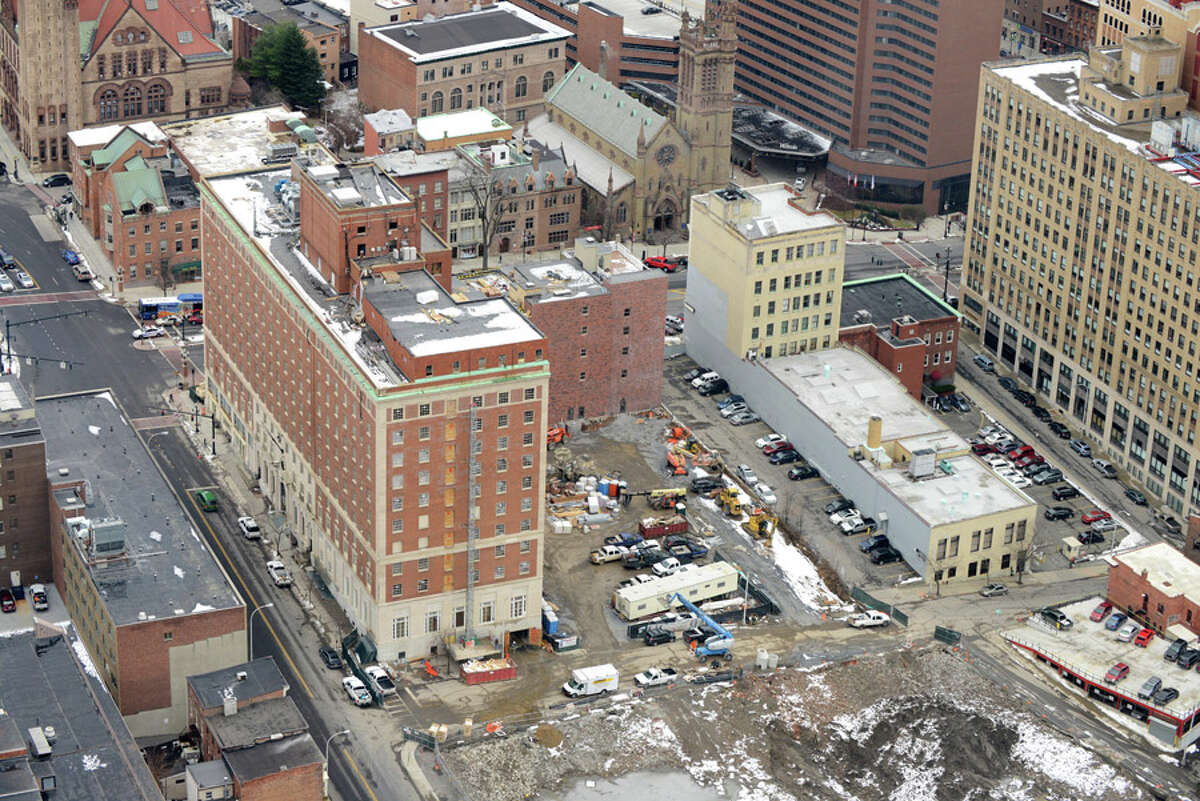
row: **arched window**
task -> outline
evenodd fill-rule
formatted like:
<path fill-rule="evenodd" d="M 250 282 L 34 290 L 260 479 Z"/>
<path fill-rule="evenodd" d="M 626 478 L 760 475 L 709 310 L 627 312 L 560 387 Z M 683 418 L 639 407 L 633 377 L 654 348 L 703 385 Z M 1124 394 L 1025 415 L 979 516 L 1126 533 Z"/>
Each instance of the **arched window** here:
<path fill-rule="evenodd" d="M 166 92 L 164 87 L 160 83 L 150 87 L 147 92 L 146 99 L 146 109 L 148 114 L 158 114 L 166 112 Z"/>
<path fill-rule="evenodd" d="M 458 88 L 454 88 L 450 94 L 450 109 L 453 110 L 462 108 L 462 91 Z"/>
<path fill-rule="evenodd" d="M 618 205 L 616 212 L 616 223 L 625 223 L 627 220 L 627 205 L 623 202 Z"/>
<path fill-rule="evenodd" d="M 549 71 L 544 74 L 542 81 L 542 92 L 545 93 L 549 91 L 553 86 L 555 78 L 553 71 Z"/>
<path fill-rule="evenodd" d="M 142 94 L 140 89 L 135 86 L 129 86 L 124 90 L 123 97 L 123 117 L 127 118 L 132 117 L 141 116 L 142 112 Z"/>
<path fill-rule="evenodd" d="M 515 91 L 514 96 L 517 98 L 522 98 L 527 96 L 527 81 L 524 76 L 520 76 L 516 79 L 515 86 Z"/>
<path fill-rule="evenodd" d="M 433 93 L 431 100 L 431 113 L 439 113 L 443 111 L 444 101 L 444 95 L 441 91 Z"/>
<path fill-rule="evenodd" d="M 119 101 L 117 92 L 113 89 L 108 89 L 102 93 L 99 103 L 100 115 L 100 120 L 114 120 L 119 118 Z"/>

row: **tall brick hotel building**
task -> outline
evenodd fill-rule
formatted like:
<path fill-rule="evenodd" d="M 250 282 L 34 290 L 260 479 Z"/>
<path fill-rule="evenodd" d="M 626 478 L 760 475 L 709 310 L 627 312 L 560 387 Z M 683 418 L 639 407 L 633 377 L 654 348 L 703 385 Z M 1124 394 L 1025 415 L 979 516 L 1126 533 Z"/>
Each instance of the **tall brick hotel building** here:
<path fill-rule="evenodd" d="M 169 126 L 166 130 L 201 186 L 206 294 L 206 368 L 214 410 L 264 497 L 285 516 L 291 533 L 282 546 L 311 561 L 358 629 L 372 637 L 382 659 L 414 658 L 447 648 L 453 655 L 468 633 L 488 644 L 536 627 L 540 618 L 543 470 L 548 374 L 545 336 L 505 299 L 456 300 L 449 295 L 449 250 L 398 184 L 371 162 L 343 165 L 322 145 L 299 144 L 287 126 L 291 113 L 271 108 Z M 269 144 L 297 143 L 298 155 L 289 163 L 263 165 Z"/>

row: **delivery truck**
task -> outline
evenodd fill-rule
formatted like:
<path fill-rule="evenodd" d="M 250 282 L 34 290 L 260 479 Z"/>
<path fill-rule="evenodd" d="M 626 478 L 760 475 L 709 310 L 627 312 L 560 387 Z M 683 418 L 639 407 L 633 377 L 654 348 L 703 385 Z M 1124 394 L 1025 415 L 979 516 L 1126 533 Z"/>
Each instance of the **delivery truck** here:
<path fill-rule="evenodd" d="M 616 668 L 610 664 L 582 668 L 572 671 L 571 677 L 562 687 L 564 694 L 572 698 L 607 694 L 617 688 L 619 681 L 619 674 Z"/>

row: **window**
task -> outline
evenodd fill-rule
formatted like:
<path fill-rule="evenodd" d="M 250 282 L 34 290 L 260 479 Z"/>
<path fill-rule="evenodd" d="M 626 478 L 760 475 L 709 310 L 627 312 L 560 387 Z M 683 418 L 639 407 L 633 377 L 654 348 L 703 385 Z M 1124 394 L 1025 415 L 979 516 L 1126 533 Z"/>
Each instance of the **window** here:
<path fill-rule="evenodd" d="M 550 215 L 548 221 L 550 226 L 559 226 L 568 224 L 570 215 L 569 212 L 557 212 Z"/>
<path fill-rule="evenodd" d="M 396 597 L 402 596 L 403 592 L 402 583 L 396 583 L 391 586 L 391 596 Z"/>
<path fill-rule="evenodd" d="M 494 579 L 501 579 L 505 577 L 505 569 L 503 565 L 498 565 L 494 567 Z"/>
<path fill-rule="evenodd" d="M 543 75 L 542 82 L 542 90 L 543 94 L 549 91 L 553 86 L 555 78 L 553 71 L 548 71 Z"/>
<path fill-rule="evenodd" d="M 169 641 L 173 640 L 173 632 L 168 631 L 163 633 L 162 637 L 164 641 Z"/>
<path fill-rule="evenodd" d="M 512 597 L 510 604 L 510 618 L 520 618 L 525 616 L 526 612 L 526 595 L 521 595 Z"/>
<path fill-rule="evenodd" d="M 199 89 L 200 105 L 212 105 L 221 103 L 222 93 L 221 87 L 209 87 Z"/>
<path fill-rule="evenodd" d="M 392 533 L 403 533 L 403 520 L 398 518 L 392 521 L 391 527 Z"/>
<path fill-rule="evenodd" d="M 417 593 L 423 593 L 428 592 L 428 579 L 419 579 L 417 583 Z"/>
<path fill-rule="evenodd" d="M 480 613 L 479 618 L 480 622 L 485 624 L 494 622 L 494 601 L 487 601 L 480 604 Z"/>
<path fill-rule="evenodd" d="M 436 610 L 427 611 L 426 618 L 426 633 L 435 633 L 439 631 L 440 627 L 440 612 Z"/>
<path fill-rule="evenodd" d="M 393 639 L 401 639 L 409 637 L 409 620 L 407 615 L 399 617 L 393 618 L 392 625 L 392 635 Z"/>
<path fill-rule="evenodd" d="M 530 563 L 527 561 L 523 561 L 519 563 L 519 575 L 528 575 L 530 572 Z"/>
<path fill-rule="evenodd" d="M 523 98 L 527 96 L 527 80 L 524 76 L 520 76 L 515 80 L 514 97 L 519 98 Z"/>
<path fill-rule="evenodd" d="M 524 391 L 524 400 L 535 400 L 535 389 L 531 388 L 526 388 Z"/>
<path fill-rule="evenodd" d="M 433 113 L 440 113 L 444 111 L 444 96 L 442 92 L 439 91 L 432 94 L 430 112 Z"/>
<path fill-rule="evenodd" d="M 458 88 L 454 88 L 450 94 L 450 109 L 454 110 L 462 108 L 462 91 Z"/>
<path fill-rule="evenodd" d="M 119 109 L 118 96 L 116 91 L 111 88 L 102 93 L 99 104 L 100 106 L 100 120 L 114 120 L 119 118 Z"/>

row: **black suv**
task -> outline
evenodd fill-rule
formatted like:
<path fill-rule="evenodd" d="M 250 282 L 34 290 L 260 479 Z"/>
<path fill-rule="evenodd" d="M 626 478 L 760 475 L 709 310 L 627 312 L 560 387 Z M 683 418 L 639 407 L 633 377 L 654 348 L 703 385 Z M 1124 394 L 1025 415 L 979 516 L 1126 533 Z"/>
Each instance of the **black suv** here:
<path fill-rule="evenodd" d="M 1163 657 L 1165 661 L 1173 662 L 1177 659 L 1179 655 L 1187 646 L 1187 641 L 1181 638 L 1177 638 L 1166 649 Z"/>
<path fill-rule="evenodd" d="M 859 543 L 860 550 L 864 553 L 869 553 L 875 550 L 886 547 L 890 547 L 890 543 L 886 534 L 874 534 Z"/>
<path fill-rule="evenodd" d="M 711 382 L 701 386 L 698 390 L 698 394 L 705 397 L 714 395 L 724 393 L 729 391 L 729 386 L 725 378 L 718 378 Z"/>
<path fill-rule="evenodd" d="M 1089 530 L 1078 532 L 1076 536 L 1080 543 L 1085 545 L 1098 544 L 1105 542 L 1105 537 L 1101 533 Z"/>
<path fill-rule="evenodd" d="M 1071 485 L 1066 485 L 1058 487 L 1053 490 L 1052 495 L 1055 500 L 1065 500 L 1077 497 L 1080 495 L 1078 489 Z"/>
<path fill-rule="evenodd" d="M 824 512 L 828 515 L 854 508 L 854 501 L 844 498 L 837 500 L 824 505 Z"/>
<path fill-rule="evenodd" d="M 901 561 L 902 557 L 899 551 L 889 546 L 885 546 L 871 551 L 870 556 L 871 560 L 874 564 L 881 565 Z"/>
<path fill-rule="evenodd" d="M 677 635 L 674 632 L 661 627 L 651 627 L 646 629 L 643 635 L 644 643 L 648 646 L 655 646 L 674 641 Z"/>
<path fill-rule="evenodd" d="M 1047 607 L 1040 610 L 1038 613 L 1046 622 L 1058 628 L 1063 629 L 1069 628 L 1074 624 L 1071 620 L 1062 610 L 1052 607 Z"/>
<path fill-rule="evenodd" d="M 1188 648 L 1184 648 L 1178 655 L 1175 661 L 1177 666 L 1185 670 L 1190 669 L 1200 662 L 1200 649 Z"/>
<path fill-rule="evenodd" d="M 1073 518 L 1074 512 L 1071 508 L 1062 506 L 1048 507 L 1044 512 L 1045 519 L 1050 520 L 1063 520 Z"/>

